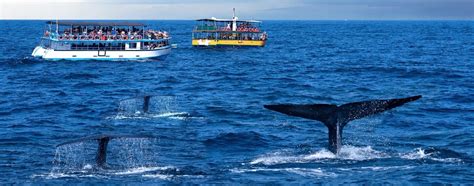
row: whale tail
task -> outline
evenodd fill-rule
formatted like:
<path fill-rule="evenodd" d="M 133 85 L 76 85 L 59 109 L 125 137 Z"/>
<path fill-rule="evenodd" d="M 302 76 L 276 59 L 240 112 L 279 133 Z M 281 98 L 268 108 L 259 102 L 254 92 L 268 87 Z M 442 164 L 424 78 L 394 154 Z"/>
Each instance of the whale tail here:
<path fill-rule="evenodd" d="M 320 121 L 328 127 L 329 141 L 329 150 L 334 153 L 338 153 L 342 145 L 342 129 L 350 121 L 373 115 L 379 113 L 389 110 L 407 103 L 421 98 L 423 96 L 419 95 L 417 96 L 397 99 L 381 100 L 375 100 L 356 102 L 349 103 L 338 106 L 333 104 L 301 104 L 303 105 L 293 104 L 263 105 L 265 108 L 292 116 L 300 117 L 308 119 Z"/>
<path fill-rule="evenodd" d="M 124 138 L 128 139 L 129 138 L 154 138 L 150 136 L 138 136 L 118 135 L 100 135 L 98 136 L 92 136 L 79 139 L 67 142 L 57 145 L 57 147 L 76 143 L 80 143 L 86 141 L 97 141 L 98 143 L 98 147 L 95 158 L 97 166 L 103 168 L 106 166 L 107 160 L 106 162 L 107 156 L 107 148 L 108 144 L 111 139 Z"/>

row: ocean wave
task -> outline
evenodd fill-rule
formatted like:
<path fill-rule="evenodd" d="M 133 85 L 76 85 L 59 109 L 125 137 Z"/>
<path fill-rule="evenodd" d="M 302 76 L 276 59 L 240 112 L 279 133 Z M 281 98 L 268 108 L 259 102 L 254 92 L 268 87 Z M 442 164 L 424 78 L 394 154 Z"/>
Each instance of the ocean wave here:
<path fill-rule="evenodd" d="M 64 79 L 94 79 L 100 77 L 100 76 L 96 74 L 86 73 L 78 73 L 72 72 L 74 73 L 70 73 L 64 76 Z"/>
<path fill-rule="evenodd" d="M 329 172 L 325 172 L 323 171 L 319 168 L 253 168 L 245 169 L 235 168 L 230 170 L 230 172 L 234 173 L 238 173 L 259 172 L 287 172 L 297 174 L 302 176 L 317 177 L 333 177 L 337 176 L 337 174 Z"/>
<path fill-rule="evenodd" d="M 113 169 L 95 169 L 90 165 L 85 165 L 82 169 L 74 170 L 70 170 L 62 172 L 51 171 L 51 172 L 44 174 L 35 174 L 30 177 L 33 178 L 40 177 L 48 179 L 71 178 L 87 178 L 85 177 L 94 178 L 101 178 L 99 179 L 109 178 L 115 175 L 119 176 L 132 175 L 144 175 L 144 173 L 162 171 L 166 172 L 168 170 L 180 170 L 173 166 L 165 166 L 137 167 L 117 170 Z M 177 176 L 170 174 L 160 174 L 167 177 Z M 150 175 L 156 175 L 154 174 L 147 174 Z"/>
<path fill-rule="evenodd" d="M 311 154 L 300 155 L 296 155 L 286 152 L 277 152 L 265 155 L 261 157 L 255 159 L 250 162 L 250 164 L 256 164 L 271 165 L 291 163 L 305 163 L 316 162 L 327 159 L 353 160 L 360 161 L 375 159 L 386 158 L 390 156 L 380 151 L 373 150 L 371 146 L 361 147 L 357 147 L 348 145 L 344 145 L 338 155 L 331 152 L 326 149 L 322 149 L 318 151 Z"/>
<path fill-rule="evenodd" d="M 155 113 L 146 113 L 146 114 L 139 112 L 137 112 L 133 114 L 116 114 L 118 115 L 112 117 L 108 117 L 108 119 L 122 120 L 127 119 L 147 119 L 162 118 L 166 118 L 179 120 L 196 119 L 202 119 L 202 117 L 194 117 L 189 114 L 190 113 L 184 112 L 173 112 L 159 113 L 153 114 Z"/>
<path fill-rule="evenodd" d="M 148 172 L 157 171 L 161 171 L 169 169 L 176 169 L 176 167 L 172 166 L 165 166 L 163 167 L 138 167 L 132 168 L 117 172 L 115 172 L 112 174 L 119 175 L 125 175 L 136 174 L 140 174 Z"/>
<path fill-rule="evenodd" d="M 465 155 L 451 150 L 431 147 L 428 148 L 416 148 L 413 152 L 405 153 L 401 153 L 400 156 L 402 159 L 415 160 L 431 160 L 439 162 L 452 163 L 456 163 L 463 162 L 463 159 L 469 160 L 468 159 Z"/>
<path fill-rule="evenodd" d="M 405 165 L 401 166 L 368 166 L 364 167 L 346 168 L 338 168 L 338 170 L 346 171 L 363 170 L 379 171 L 394 170 L 392 169 L 398 170 L 402 170 L 411 169 L 415 168 L 415 166 Z"/>
<path fill-rule="evenodd" d="M 142 175 L 142 177 L 149 178 L 157 178 L 163 180 L 171 180 L 177 178 L 183 178 L 181 177 L 188 178 L 203 178 L 206 176 L 202 175 L 175 175 L 159 174 L 144 174 L 146 175 Z"/>
<path fill-rule="evenodd" d="M 260 134 L 256 132 L 251 131 L 249 132 L 227 133 L 223 133 L 214 138 L 208 139 L 203 142 L 208 146 L 233 146 L 252 147 L 259 146 L 267 144 L 267 140 Z"/>
<path fill-rule="evenodd" d="M 450 150 L 431 147 L 423 149 L 424 148 L 417 148 L 414 152 L 391 154 L 375 150 L 370 146 L 362 147 L 358 147 L 347 145 L 342 147 L 340 152 L 336 155 L 326 149 L 322 149 L 310 154 L 296 155 L 288 151 L 280 151 L 264 155 L 253 160 L 249 163 L 252 165 L 262 164 L 267 166 L 272 165 L 295 163 L 302 163 L 323 162 L 328 159 L 347 160 L 362 161 L 375 159 L 392 158 L 398 158 L 410 160 L 431 160 L 439 162 L 454 163 L 469 161 L 470 160 L 467 155 Z"/>

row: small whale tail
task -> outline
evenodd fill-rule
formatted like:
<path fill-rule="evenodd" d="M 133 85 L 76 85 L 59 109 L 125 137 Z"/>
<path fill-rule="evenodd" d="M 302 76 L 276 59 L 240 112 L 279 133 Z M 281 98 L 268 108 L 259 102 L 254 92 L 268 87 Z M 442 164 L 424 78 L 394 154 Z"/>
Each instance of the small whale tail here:
<path fill-rule="evenodd" d="M 128 139 L 129 138 L 154 138 L 150 136 L 138 136 L 118 135 L 100 135 L 98 136 L 92 136 L 79 139 L 67 142 L 57 145 L 57 147 L 58 147 L 71 144 L 78 143 L 86 141 L 97 141 L 98 143 L 98 148 L 96 154 L 96 158 L 95 158 L 97 166 L 102 168 L 106 166 L 107 148 L 108 144 L 111 139 L 124 138 Z"/>
<path fill-rule="evenodd" d="M 149 95 L 145 95 L 147 96 L 144 96 L 143 113 L 148 113 L 149 109 L 149 105 L 151 96 Z"/>
<path fill-rule="evenodd" d="M 328 127 L 329 139 L 329 150 L 334 153 L 338 153 L 342 145 L 342 129 L 350 121 L 373 115 L 379 113 L 389 110 L 407 103 L 421 98 L 423 96 L 420 95 L 416 96 L 398 99 L 380 100 L 375 100 L 356 102 L 349 103 L 338 106 L 333 104 L 288 104 L 268 105 L 264 105 L 265 108 L 292 116 L 300 117 L 308 119 L 320 121 Z"/>

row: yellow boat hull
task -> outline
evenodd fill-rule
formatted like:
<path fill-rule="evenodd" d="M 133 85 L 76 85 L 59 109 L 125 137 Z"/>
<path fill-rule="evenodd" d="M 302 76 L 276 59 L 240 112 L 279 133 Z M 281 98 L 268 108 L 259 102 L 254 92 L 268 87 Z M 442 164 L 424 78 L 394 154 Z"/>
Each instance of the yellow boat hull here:
<path fill-rule="evenodd" d="M 254 46 L 261 47 L 265 46 L 265 41 L 259 40 L 217 40 L 197 39 L 193 39 L 192 41 L 192 45 L 195 46 Z"/>

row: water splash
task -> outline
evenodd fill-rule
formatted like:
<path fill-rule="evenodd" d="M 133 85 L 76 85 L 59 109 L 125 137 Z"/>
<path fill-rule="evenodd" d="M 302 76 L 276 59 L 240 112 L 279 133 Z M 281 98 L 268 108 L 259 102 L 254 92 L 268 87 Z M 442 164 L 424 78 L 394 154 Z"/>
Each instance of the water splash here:
<path fill-rule="evenodd" d="M 430 148 L 417 148 L 412 152 L 399 154 L 401 158 L 411 160 L 431 160 L 440 162 L 453 163 L 459 162 L 463 162 L 464 156 L 463 158 L 464 155 L 451 150 L 434 148 Z"/>
<path fill-rule="evenodd" d="M 230 172 L 239 174 L 243 173 L 254 172 L 287 172 L 300 175 L 302 176 L 315 177 L 333 177 L 337 176 L 337 174 L 329 172 L 324 171 L 319 168 L 259 168 L 243 169 L 235 168 L 230 170 Z"/>
<path fill-rule="evenodd" d="M 118 171 L 124 172 L 138 168 L 149 167 L 157 167 L 157 156 L 153 149 L 154 139 L 146 138 L 118 138 L 113 140 L 109 144 L 107 162 L 107 166 L 104 168 L 96 166 L 95 160 L 97 148 L 97 142 L 93 140 L 88 140 L 80 142 L 63 145 L 56 148 L 55 156 L 53 162 L 53 166 L 48 176 L 49 178 L 70 177 L 78 177 L 95 175 L 114 174 Z"/>
<path fill-rule="evenodd" d="M 155 157 L 155 153 L 153 149 L 154 145 L 153 144 L 155 140 L 154 139 L 140 138 L 120 138 L 110 141 L 109 146 L 109 151 L 114 153 L 108 153 L 109 164 L 117 168 L 122 169 L 141 167 L 147 167 L 156 166 L 155 163 L 157 161 L 157 157 Z"/>
<path fill-rule="evenodd" d="M 192 117 L 189 113 L 185 112 L 179 111 L 179 107 L 178 100 L 176 96 L 151 96 L 149 102 L 148 112 L 143 112 L 144 102 L 144 98 L 142 97 L 134 98 L 123 100 L 119 103 L 119 107 L 117 115 L 112 118 L 113 119 L 121 120 L 122 119 L 142 119 L 165 118 L 181 120 L 185 120 Z"/>
<path fill-rule="evenodd" d="M 361 161 L 365 160 L 386 158 L 390 156 L 380 151 L 373 150 L 371 146 L 361 147 L 357 147 L 348 145 L 344 145 L 341 149 L 340 153 L 336 155 L 326 149 L 322 149 L 311 154 L 299 155 L 292 154 L 291 152 L 282 151 L 271 153 L 255 159 L 250 162 L 250 164 L 255 164 L 272 165 L 290 163 L 303 163 L 316 162 L 323 161 L 329 159 L 350 160 Z"/>

